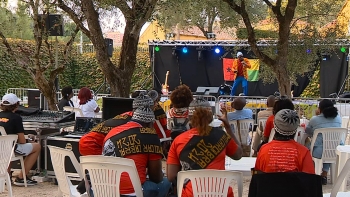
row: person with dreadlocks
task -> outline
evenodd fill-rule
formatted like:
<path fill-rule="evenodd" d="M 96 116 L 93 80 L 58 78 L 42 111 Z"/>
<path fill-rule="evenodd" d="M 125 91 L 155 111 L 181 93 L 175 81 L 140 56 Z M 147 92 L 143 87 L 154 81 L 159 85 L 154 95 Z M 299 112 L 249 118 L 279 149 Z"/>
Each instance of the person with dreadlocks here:
<path fill-rule="evenodd" d="M 181 170 L 191 170 L 208 169 L 225 170 L 225 157 L 228 156 L 235 160 L 239 160 L 242 156 L 242 150 L 239 142 L 236 138 L 232 131 L 227 118 L 227 112 L 225 108 L 221 109 L 222 114 L 219 118 L 223 123 L 227 132 L 218 127 L 212 127 L 208 125 L 213 121 L 212 109 L 209 102 L 202 98 L 197 98 L 189 105 L 191 106 L 190 113 L 193 109 L 193 115 L 191 115 L 191 124 L 192 128 L 176 137 L 172 144 L 168 155 L 167 164 L 167 172 L 168 180 L 174 183 L 177 177 L 177 173 Z M 192 197 L 192 186 L 190 182 L 188 182 L 184 185 L 182 197 Z M 199 153 L 194 155 L 200 162 L 193 161 L 190 157 L 190 152 L 195 153 Z M 228 194 L 231 197 L 233 196 L 232 188 L 230 188 Z M 208 155 L 212 155 L 209 158 Z"/>

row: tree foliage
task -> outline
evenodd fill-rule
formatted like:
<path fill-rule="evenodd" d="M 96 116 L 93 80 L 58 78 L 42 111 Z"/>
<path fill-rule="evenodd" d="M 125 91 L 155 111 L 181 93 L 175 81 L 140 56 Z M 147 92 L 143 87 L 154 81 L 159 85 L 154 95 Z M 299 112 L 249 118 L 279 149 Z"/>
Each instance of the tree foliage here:
<path fill-rule="evenodd" d="M 57 0 L 57 6 L 65 12 L 74 22 L 77 26 L 91 41 L 96 52 L 96 59 L 110 86 L 112 96 L 117 96 L 128 97 L 130 92 L 131 80 L 137 61 L 136 62 L 137 49 L 140 33 L 142 27 L 152 15 L 155 6 L 158 0 L 103 0 L 99 1 L 87 0 L 82 1 L 70 0 Z M 123 40 L 119 62 L 116 64 L 108 58 L 107 47 L 104 41 L 101 18 L 106 12 L 110 12 L 117 9 L 120 10 L 124 16 L 126 25 L 124 31 Z"/>
<path fill-rule="evenodd" d="M 154 17 L 167 31 L 173 28 L 177 25 L 184 27 L 190 27 L 195 26 L 199 28 L 202 32 L 205 37 L 208 32 L 213 32 L 213 27 L 215 24 L 215 22 L 219 22 L 222 28 L 238 26 L 239 24 L 239 15 L 235 14 L 229 7 L 220 0 L 163 0 L 158 3 Z M 258 1 L 257 5 L 252 6 L 254 7 L 249 7 L 248 11 L 254 23 L 264 18 L 267 14 L 267 6 L 262 3 Z M 254 0 L 247 0 L 250 1 Z"/>
<path fill-rule="evenodd" d="M 240 16 L 240 20 L 247 30 L 247 39 L 254 54 L 260 59 L 265 71 L 273 73 L 275 75 L 267 75 L 270 80 L 271 76 L 275 76 L 279 85 L 279 89 L 281 93 L 290 96 L 290 84 L 294 81 L 297 74 L 302 74 L 312 69 L 316 61 L 319 57 L 319 53 L 324 50 L 337 50 L 331 43 L 336 39 L 336 29 L 327 30 L 327 34 L 320 32 L 321 28 L 324 24 L 333 20 L 336 17 L 327 13 L 337 13 L 340 9 L 339 2 L 335 1 L 321 0 L 278 0 L 274 1 L 262 0 L 270 8 L 270 18 L 267 20 L 270 24 L 271 30 L 277 31 L 278 35 L 275 43 L 270 44 L 275 47 L 268 48 L 258 46 L 257 41 L 257 36 L 248 8 L 256 5 L 256 3 L 243 0 L 222 0 L 235 12 Z M 325 22 L 315 22 L 321 19 Z"/>

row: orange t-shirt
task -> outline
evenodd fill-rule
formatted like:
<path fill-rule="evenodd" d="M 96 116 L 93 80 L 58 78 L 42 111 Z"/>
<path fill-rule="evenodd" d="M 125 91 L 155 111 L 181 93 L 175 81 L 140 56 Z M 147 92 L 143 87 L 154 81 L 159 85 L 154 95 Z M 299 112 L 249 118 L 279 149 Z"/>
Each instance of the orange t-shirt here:
<path fill-rule="evenodd" d="M 133 113 L 131 110 L 130 112 L 126 112 L 115 117 L 107 120 L 94 127 L 91 131 L 80 138 L 79 143 L 79 150 L 80 154 L 84 156 L 89 155 L 101 155 L 104 139 L 106 137 L 107 133 L 101 132 L 96 131 L 103 128 L 101 127 L 105 127 L 105 129 L 107 129 L 104 124 L 108 121 L 114 119 L 119 119 L 118 124 L 120 125 L 112 125 L 115 126 L 115 127 L 128 122 L 128 120 L 132 117 Z M 118 116 L 123 117 L 121 118 L 117 118 Z"/>
<path fill-rule="evenodd" d="M 266 173 L 273 172 L 302 172 L 306 173 L 315 174 L 315 170 L 311 155 L 309 150 L 304 146 L 298 143 L 293 140 L 286 141 L 282 141 L 272 140 L 272 141 L 262 146 L 258 154 L 257 161 L 256 159 L 255 169 Z"/>
<path fill-rule="evenodd" d="M 142 185 L 146 180 L 148 161 L 160 160 L 162 159 L 162 155 L 158 154 L 133 154 L 131 155 L 127 155 L 123 158 L 126 158 L 134 160 L 140 179 Z M 110 138 L 120 133 L 129 129 L 142 127 L 139 123 L 133 122 L 132 121 L 123 125 L 113 128 L 107 135 L 103 143 L 104 143 Z M 122 173 L 120 181 L 120 193 L 123 194 L 129 194 L 134 193 L 134 189 L 128 174 L 126 173 Z"/>
<path fill-rule="evenodd" d="M 196 128 L 195 128 L 183 133 L 176 138 L 172 143 L 171 147 L 168 154 L 167 163 L 169 165 L 177 165 L 181 166 L 179 158 L 180 154 L 182 150 L 192 137 L 198 135 L 198 132 Z M 234 155 L 238 147 L 236 143 L 231 139 L 230 140 L 225 148 L 209 165 L 205 168 L 208 169 L 225 170 L 225 157 L 226 155 L 230 156 Z M 193 195 L 191 183 L 188 183 L 185 188 L 184 188 L 182 193 L 182 197 L 193 197 Z M 228 193 L 228 197 L 233 197 L 233 193 L 232 188 L 230 188 Z"/>
<path fill-rule="evenodd" d="M 272 116 L 269 116 L 266 122 L 266 125 L 264 131 L 264 137 L 265 137 L 269 138 L 271 131 L 274 127 L 274 115 L 270 115 Z"/>

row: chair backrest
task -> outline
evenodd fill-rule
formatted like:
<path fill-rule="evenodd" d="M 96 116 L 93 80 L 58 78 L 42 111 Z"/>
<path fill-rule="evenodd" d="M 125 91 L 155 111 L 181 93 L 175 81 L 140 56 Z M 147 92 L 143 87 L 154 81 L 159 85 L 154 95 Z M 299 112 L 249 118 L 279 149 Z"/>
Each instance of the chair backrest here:
<path fill-rule="evenodd" d="M 241 136 L 242 140 L 241 138 L 243 144 L 249 145 L 251 141 L 251 138 L 249 138 L 249 131 L 250 133 L 253 129 L 254 125 L 254 120 L 252 119 L 246 119 L 242 120 L 238 120 L 237 123 L 238 126 L 237 131 L 239 129 Z M 239 132 L 234 132 L 237 133 L 238 140 L 240 140 L 238 133 Z"/>
<path fill-rule="evenodd" d="M 342 128 L 348 128 L 349 118 L 349 116 L 342 116 Z"/>
<path fill-rule="evenodd" d="M 178 172 L 177 179 L 177 184 L 178 196 L 182 196 L 182 192 L 183 186 L 185 179 L 190 179 L 191 181 L 193 193 L 193 197 L 208 196 L 227 197 L 228 189 L 232 180 L 236 180 L 238 188 L 238 197 L 242 197 L 243 187 L 243 176 L 241 172 L 232 171 L 226 170 L 208 170 L 204 169 L 202 170 L 196 170 L 182 171 Z"/>
<path fill-rule="evenodd" d="M 79 114 L 78 117 L 84 117 L 84 115 L 81 109 L 79 108 L 72 107 L 68 106 L 64 106 L 66 107 L 63 107 L 64 111 L 74 111 L 76 114 L 76 118 L 77 116 L 77 112 Z"/>
<path fill-rule="evenodd" d="M 2 136 L 8 135 L 7 134 L 3 126 L 0 126 L 0 132 Z"/>
<path fill-rule="evenodd" d="M 260 118 L 257 120 L 258 124 L 258 128 L 263 130 L 260 130 L 263 132 L 265 128 L 267 120 L 267 118 Z"/>
<path fill-rule="evenodd" d="M 301 142 L 303 134 L 305 133 L 305 131 L 304 127 L 299 126 L 297 129 L 296 136 L 295 134 L 294 140 L 299 143 L 303 145 L 304 145 L 305 142 Z"/>
<path fill-rule="evenodd" d="M 97 156 L 93 155 L 93 156 L 80 156 L 80 162 L 83 172 L 88 171 L 94 196 L 95 197 L 120 197 L 120 177 L 123 172 L 127 172 L 133 185 L 135 192 L 137 197 L 143 197 L 141 183 L 134 161 L 130 159 L 97 155 Z"/>
<path fill-rule="evenodd" d="M 12 156 L 14 151 L 14 146 L 18 138 L 18 135 L 2 135 L 4 136 L 0 136 L 0 177 L 5 175 L 9 172 L 7 170 Z"/>
<path fill-rule="evenodd" d="M 73 186 L 73 185 L 67 175 L 65 169 L 65 161 L 66 157 L 69 157 L 72 163 L 80 177 L 82 178 L 84 177 L 79 164 L 73 152 L 73 151 L 70 150 L 48 145 L 49 151 L 50 149 L 51 160 L 56 178 L 58 183 L 59 188 L 63 195 L 64 196 L 70 196 L 74 195 L 71 192 L 70 187 Z"/>
<path fill-rule="evenodd" d="M 350 170 L 350 157 L 346 162 L 344 166 L 336 180 L 331 191 L 331 193 L 330 197 L 336 197 L 339 190 L 343 181 L 348 177 Z M 350 192 L 349 193 L 350 195 Z"/>
<path fill-rule="evenodd" d="M 323 148 L 322 159 L 335 159 L 336 157 L 336 147 L 342 142 L 344 145 L 347 133 L 347 129 L 345 128 L 321 128 L 315 130 L 313 136 L 311 143 L 311 153 L 313 152 L 313 148 L 318 134 L 322 134 L 323 138 Z"/>
<path fill-rule="evenodd" d="M 275 134 L 275 130 L 276 129 L 272 128 L 270 134 L 268 141 L 269 142 L 271 142 L 273 139 Z"/>

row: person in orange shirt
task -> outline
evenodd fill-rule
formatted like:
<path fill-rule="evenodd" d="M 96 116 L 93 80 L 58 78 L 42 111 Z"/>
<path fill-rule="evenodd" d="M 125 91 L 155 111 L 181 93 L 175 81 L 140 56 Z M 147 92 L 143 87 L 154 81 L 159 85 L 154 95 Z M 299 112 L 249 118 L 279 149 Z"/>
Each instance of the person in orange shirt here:
<path fill-rule="evenodd" d="M 278 112 L 275 116 L 274 121 L 274 128 L 276 132 L 275 135 L 274 140 L 262 146 L 258 154 L 255 166 L 255 171 L 260 171 L 265 173 L 282 172 L 302 172 L 311 174 L 315 174 L 315 170 L 311 155 L 309 150 L 304 146 L 298 143 L 293 139 L 298 127 L 300 124 L 300 120 L 298 114 L 293 110 L 287 109 L 283 109 Z"/>
<path fill-rule="evenodd" d="M 209 102 L 201 98 L 194 100 L 191 104 L 194 108 L 193 114 L 191 120 L 192 129 L 185 132 L 176 137 L 172 144 L 168 155 L 167 164 L 167 172 L 168 180 L 172 182 L 175 185 L 177 174 L 180 170 L 189 170 L 210 169 L 225 170 L 225 157 L 226 155 L 235 160 L 239 160 L 242 156 L 242 150 L 239 142 L 234 135 L 230 127 L 227 117 L 227 113 L 226 109 L 221 109 L 222 115 L 220 118 L 224 125 L 227 133 L 218 127 L 211 127 L 208 125 L 212 122 L 213 118 L 212 110 Z M 187 182 L 184 186 L 183 190 L 182 197 L 191 197 L 193 196 L 191 183 Z M 234 196 L 231 187 L 227 195 L 230 197 Z M 216 145 L 221 148 L 214 149 Z M 193 158 L 189 156 L 193 154 Z M 207 156 L 211 154 L 211 158 Z"/>
<path fill-rule="evenodd" d="M 135 110 L 131 119 L 128 123 L 114 128 L 108 133 L 104 141 L 103 155 L 108 156 L 121 157 L 134 160 L 143 189 L 143 197 L 165 197 L 168 193 L 171 185 L 167 178 L 163 178 L 162 165 L 161 161 L 163 152 L 159 139 L 155 130 L 153 127 L 153 123 L 155 120 L 155 116 L 153 110 L 149 107 L 142 106 Z M 123 173 L 121 176 L 120 187 L 120 193 L 124 196 L 135 196 L 134 189 L 130 179 L 127 173 Z M 92 192 L 93 190 L 93 184 L 92 186 Z M 147 179 L 147 174 L 149 178 Z"/>
<path fill-rule="evenodd" d="M 234 59 L 233 62 L 232 70 L 234 74 L 234 81 L 231 93 L 231 96 L 235 96 L 236 90 L 239 84 L 242 84 L 243 90 L 244 95 L 247 96 L 248 94 L 248 74 L 247 69 L 250 68 L 251 68 L 251 66 L 248 59 L 243 57 L 243 53 L 242 52 L 238 52 L 237 55 L 237 59 Z"/>
<path fill-rule="evenodd" d="M 266 125 L 264 131 L 264 137 L 263 141 L 266 143 L 267 143 L 272 129 L 274 128 L 274 115 L 278 113 L 279 111 L 283 109 L 287 109 L 294 110 L 294 105 L 290 99 L 289 100 L 287 96 L 279 96 L 281 97 L 277 97 L 273 107 L 273 115 L 269 116 L 269 117 L 266 122 Z"/>

